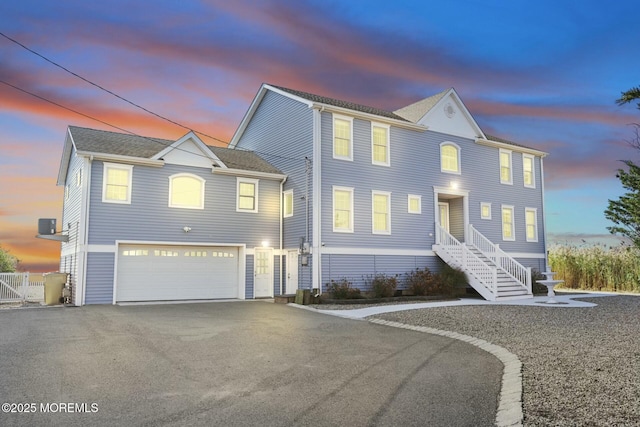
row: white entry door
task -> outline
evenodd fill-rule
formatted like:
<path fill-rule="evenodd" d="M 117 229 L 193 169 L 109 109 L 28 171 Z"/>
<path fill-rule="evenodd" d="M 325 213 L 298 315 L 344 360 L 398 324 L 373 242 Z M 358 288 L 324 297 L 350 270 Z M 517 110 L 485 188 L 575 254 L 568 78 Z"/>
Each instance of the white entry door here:
<path fill-rule="evenodd" d="M 269 248 L 256 248 L 254 254 L 254 297 L 258 298 L 263 297 L 273 297 L 273 249 Z"/>
<path fill-rule="evenodd" d="M 450 232 L 449 209 L 449 203 L 445 202 L 440 202 L 438 203 L 439 209 L 439 224 L 448 232 Z"/>
<path fill-rule="evenodd" d="M 286 294 L 295 294 L 298 288 L 298 249 L 294 250 L 287 251 L 287 262 L 286 269 L 287 273 L 286 290 Z"/>

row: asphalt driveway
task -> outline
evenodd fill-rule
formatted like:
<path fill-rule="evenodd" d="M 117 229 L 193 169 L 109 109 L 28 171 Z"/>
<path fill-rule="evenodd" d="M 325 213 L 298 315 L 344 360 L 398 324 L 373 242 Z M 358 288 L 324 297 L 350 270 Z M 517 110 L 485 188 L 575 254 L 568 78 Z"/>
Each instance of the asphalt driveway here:
<path fill-rule="evenodd" d="M 3 405 L 0 425 L 93 425 L 184 426 L 188 425 L 261 426 L 360 426 L 371 425 L 488 426 L 494 424 L 503 366 L 496 358 L 469 344 L 437 336 L 319 314 L 267 302 L 250 301 L 191 304 L 0 310 L 0 400 Z"/>

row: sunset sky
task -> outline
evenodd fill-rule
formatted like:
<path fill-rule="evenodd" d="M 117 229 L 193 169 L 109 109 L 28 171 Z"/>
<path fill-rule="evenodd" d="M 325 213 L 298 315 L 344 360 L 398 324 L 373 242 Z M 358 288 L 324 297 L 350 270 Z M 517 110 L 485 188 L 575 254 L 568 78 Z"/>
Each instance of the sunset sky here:
<path fill-rule="evenodd" d="M 265 82 L 390 110 L 394 110 L 453 86 L 483 131 L 551 153 L 545 160 L 547 232 L 553 242 L 607 239 L 609 222 L 602 215 L 608 200 L 618 198 L 623 190 L 615 175 L 622 159 L 640 160 L 640 153 L 625 142 L 635 136 L 629 123 L 640 122 L 640 112 L 635 105 L 617 106 L 615 102 L 622 92 L 640 84 L 640 32 L 637 1 L 512 0 L 408 1 L 321 1 L 171 0 L 149 1 L 24 0 L 0 2 L 0 32 L 75 73 L 131 101 L 198 132 L 229 141 L 261 83 Z M 57 270 L 60 244 L 35 238 L 38 218 L 61 219 L 63 190 L 56 181 L 67 125 L 117 131 L 112 125 L 143 135 L 177 139 L 188 130 L 149 114 L 60 69 L 8 39 L 0 35 L 0 245 L 21 259 L 21 270 L 36 272 Z M 27 94 L 10 85 L 105 122 L 98 122 Z M 201 136 L 208 145 L 224 145 L 218 141 Z"/>

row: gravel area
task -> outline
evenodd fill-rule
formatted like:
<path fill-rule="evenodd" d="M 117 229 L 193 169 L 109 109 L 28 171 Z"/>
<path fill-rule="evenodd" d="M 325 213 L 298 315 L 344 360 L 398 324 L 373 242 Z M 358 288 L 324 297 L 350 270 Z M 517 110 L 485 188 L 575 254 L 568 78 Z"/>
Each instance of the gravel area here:
<path fill-rule="evenodd" d="M 480 338 L 505 348 L 518 356 L 523 364 L 523 409 L 525 426 L 640 426 L 640 296 L 614 296 L 583 300 L 598 303 L 597 307 L 585 308 L 569 308 L 534 306 L 466 306 L 433 308 L 398 312 L 374 316 L 381 319 L 451 331 Z"/>

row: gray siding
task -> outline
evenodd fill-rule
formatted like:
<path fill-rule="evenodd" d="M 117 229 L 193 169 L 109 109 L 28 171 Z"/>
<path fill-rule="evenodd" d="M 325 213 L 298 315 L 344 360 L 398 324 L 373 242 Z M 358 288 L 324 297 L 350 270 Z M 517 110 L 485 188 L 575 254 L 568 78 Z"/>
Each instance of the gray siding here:
<path fill-rule="evenodd" d="M 295 248 L 299 247 L 301 237 L 306 237 L 308 232 L 310 242 L 312 238 L 312 194 L 311 169 L 306 167 L 305 156 L 311 163 L 313 156 L 313 113 L 306 105 L 268 90 L 237 145 L 238 149 L 254 151 L 289 176 L 284 186 L 284 190 L 293 189 L 293 217 L 283 218 L 283 244 L 285 248 Z M 306 282 L 308 275 L 300 276 L 300 287 L 311 285 Z M 309 203 L 309 211 L 307 216 L 307 199 Z"/>
<path fill-rule="evenodd" d="M 110 304 L 113 302 L 114 268 L 115 253 L 89 253 L 87 256 L 87 271 L 85 297 L 85 304 Z"/>
<path fill-rule="evenodd" d="M 89 244 L 112 244 L 117 240 L 130 240 L 191 243 L 245 243 L 249 248 L 259 246 L 265 239 L 274 244 L 279 241 L 279 181 L 259 180 L 258 213 L 236 212 L 236 177 L 212 174 L 209 170 L 183 166 L 169 165 L 159 168 L 135 165 L 133 169 L 131 204 L 102 203 L 103 162 L 94 161 L 93 166 L 91 197 L 91 212 L 89 220 Z M 183 172 L 195 174 L 206 180 L 204 209 L 181 209 L 168 207 L 169 187 L 169 176 Z M 189 234 L 182 231 L 185 226 L 191 227 Z"/>

